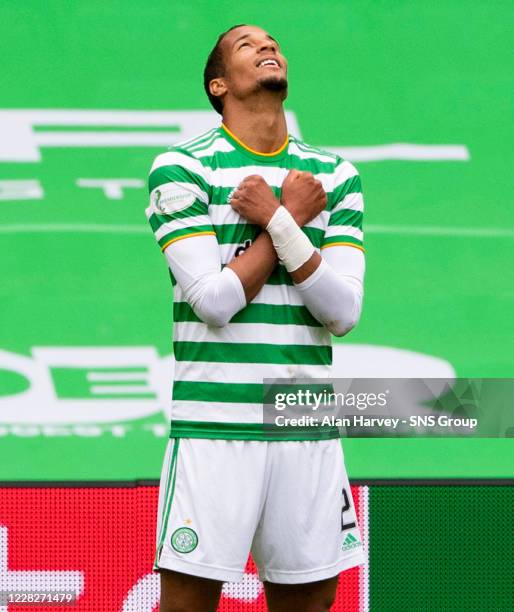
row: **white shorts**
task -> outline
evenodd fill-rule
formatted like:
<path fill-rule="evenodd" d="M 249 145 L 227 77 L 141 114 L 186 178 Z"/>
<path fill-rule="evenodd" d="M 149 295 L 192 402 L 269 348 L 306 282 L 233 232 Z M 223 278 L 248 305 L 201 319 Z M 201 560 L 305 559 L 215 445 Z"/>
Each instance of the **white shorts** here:
<path fill-rule="evenodd" d="M 342 571 L 365 562 L 362 542 L 339 439 L 316 441 L 258 441 L 180 438 L 169 440 L 161 474 L 158 510 L 157 543 L 154 570 L 162 568 L 226 582 L 240 582 L 250 551 L 262 580 L 279 583 L 305 583 L 333 577 Z"/>

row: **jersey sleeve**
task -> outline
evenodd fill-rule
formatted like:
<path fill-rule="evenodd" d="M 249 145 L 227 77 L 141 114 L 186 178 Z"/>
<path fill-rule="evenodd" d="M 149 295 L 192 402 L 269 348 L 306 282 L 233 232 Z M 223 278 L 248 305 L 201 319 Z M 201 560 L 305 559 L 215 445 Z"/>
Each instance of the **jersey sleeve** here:
<path fill-rule="evenodd" d="M 360 177 L 357 170 L 350 162 L 341 160 L 334 174 L 334 189 L 329 195 L 329 216 L 328 225 L 322 242 L 321 249 L 336 246 L 352 246 L 364 251 L 363 242 L 363 212 L 364 204 Z"/>
<path fill-rule="evenodd" d="M 161 154 L 156 157 L 150 171 L 148 181 L 149 203 L 146 209 L 146 215 L 159 246 L 163 252 L 172 243 L 193 236 L 216 235 L 208 214 L 208 207 L 210 196 L 210 190 L 205 171 L 200 161 L 193 157 L 179 150 L 175 149 Z"/>

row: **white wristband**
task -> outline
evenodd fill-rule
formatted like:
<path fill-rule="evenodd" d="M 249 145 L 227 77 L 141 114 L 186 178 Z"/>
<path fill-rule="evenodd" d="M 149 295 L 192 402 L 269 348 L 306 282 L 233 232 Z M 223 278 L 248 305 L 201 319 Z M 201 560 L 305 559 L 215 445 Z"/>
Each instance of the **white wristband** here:
<path fill-rule="evenodd" d="M 315 250 L 310 241 L 297 224 L 292 216 L 284 206 L 280 205 L 274 213 L 266 227 L 278 256 L 285 266 L 288 272 L 293 272 L 299 268 L 311 257 Z"/>

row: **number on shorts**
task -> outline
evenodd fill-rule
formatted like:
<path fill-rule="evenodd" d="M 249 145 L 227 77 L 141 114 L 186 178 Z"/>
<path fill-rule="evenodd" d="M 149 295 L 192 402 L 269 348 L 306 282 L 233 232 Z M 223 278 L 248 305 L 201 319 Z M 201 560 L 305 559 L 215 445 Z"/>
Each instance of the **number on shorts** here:
<path fill-rule="evenodd" d="M 344 513 L 348 511 L 351 508 L 350 499 L 345 488 L 343 488 L 342 491 L 344 501 L 341 514 L 341 532 L 355 527 L 356 523 L 355 522 L 345 523 L 344 520 Z"/>

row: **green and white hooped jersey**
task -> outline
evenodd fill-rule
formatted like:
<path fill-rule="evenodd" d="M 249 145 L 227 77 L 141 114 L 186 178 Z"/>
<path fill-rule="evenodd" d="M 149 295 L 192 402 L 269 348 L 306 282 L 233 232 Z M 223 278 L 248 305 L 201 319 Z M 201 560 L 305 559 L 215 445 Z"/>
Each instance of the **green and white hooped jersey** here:
<path fill-rule="evenodd" d="M 282 265 L 278 265 L 257 296 L 222 328 L 212 327 L 202 322 L 185 300 L 182 290 L 170 273 L 174 291 L 173 316 L 173 342 L 175 365 L 170 436 L 236 439 L 315 439 L 339 436 L 337 430 L 277 427 L 276 432 L 263 431 L 263 380 L 271 378 L 329 378 L 332 359 L 331 335 L 310 313 L 303 304 L 290 276 Z M 247 175 L 260 174 L 279 198 L 284 178 L 291 169 L 311 172 L 322 183 L 328 198 L 326 209 L 302 229 L 317 250 L 339 245 L 363 248 L 362 216 L 363 202 L 360 177 L 352 164 L 335 155 L 321 151 L 290 136 L 281 148 L 272 154 L 261 154 L 246 147 L 223 125 L 156 156 L 149 175 L 150 204 L 145 212 L 162 252 L 173 242 L 194 236 L 215 235 L 219 244 L 222 265 L 226 265 L 253 242 L 261 230 L 238 215 L 228 203 L 230 194 Z M 192 194 L 185 197 L 183 187 Z M 203 241 L 198 239 L 199 249 Z"/>

